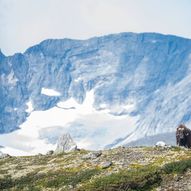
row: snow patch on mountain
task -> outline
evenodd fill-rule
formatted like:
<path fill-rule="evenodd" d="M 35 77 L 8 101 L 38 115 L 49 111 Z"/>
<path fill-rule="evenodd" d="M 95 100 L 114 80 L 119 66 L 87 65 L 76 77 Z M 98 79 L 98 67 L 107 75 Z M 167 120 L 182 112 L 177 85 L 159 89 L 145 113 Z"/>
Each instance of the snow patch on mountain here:
<path fill-rule="evenodd" d="M 61 93 L 53 89 L 45 88 L 43 87 L 41 90 L 41 94 L 43 94 L 49 96 L 60 96 L 61 94 Z"/>
<path fill-rule="evenodd" d="M 14 86 L 15 86 L 18 81 L 18 80 L 14 75 L 13 69 L 7 77 L 7 79 L 8 83 Z"/>
<path fill-rule="evenodd" d="M 45 153 L 49 150 L 55 149 L 56 143 L 60 135 L 65 133 L 69 133 L 77 144 L 79 148 L 92 149 L 102 149 L 106 145 L 125 134 L 133 131 L 137 120 L 137 117 L 127 116 L 129 115 L 121 116 L 116 116 L 112 115 L 106 110 L 97 110 L 93 107 L 94 101 L 94 90 L 86 93 L 86 98 L 82 104 L 77 103 L 75 100 L 71 99 L 65 102 L 60 102 L 54 107 L 48 110 L 44 111 L 33 111 L 27 119 L 20 127 L 20 129 L 11 133 L 7 134 L 0 135 L 0 145 L 3 145 L 4 147 L 3 151 L 12 155 L 22 155 L 24 151 L 28 155 L 32 154 Z M 132 104 L 128 106 L 126 104 L 124 108 L 131 108 Z M 115 107 L 115 112 L 117 112 L 118 107 Z"/>
<path fill-rule="evenodd" d="M 26 112 L 29 113 L 30 113 L 34 110 L 33 105 L 31 100 L 26 103 L 27 107 Z"/>

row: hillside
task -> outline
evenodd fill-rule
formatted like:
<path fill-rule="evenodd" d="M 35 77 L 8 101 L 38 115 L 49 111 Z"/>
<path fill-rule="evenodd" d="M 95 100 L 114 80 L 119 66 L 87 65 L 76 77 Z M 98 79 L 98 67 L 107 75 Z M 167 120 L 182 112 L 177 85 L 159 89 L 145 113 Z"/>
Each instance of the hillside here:
<path fill-rule="evenodd" d="M 191 151 L 186 149 L 175 147 L 138 147 L 130 148 L 118 147 L 118 148 L 94 152 L 83 150 L 55 155 L 50 154 L 48 155 L 41 155 L 22 157 L 8 157 L 0 160 L 0 190 L 10 190 L 14 191 L 29 190 L 33 191 L 38 190 L 45 190 L 88 191 L 127 190 L 140 190 L 144 191 L 148 190 L 163 191 L 172 190 L 176 191 L 180 190 L 185 191 L 191 190 Z"/>

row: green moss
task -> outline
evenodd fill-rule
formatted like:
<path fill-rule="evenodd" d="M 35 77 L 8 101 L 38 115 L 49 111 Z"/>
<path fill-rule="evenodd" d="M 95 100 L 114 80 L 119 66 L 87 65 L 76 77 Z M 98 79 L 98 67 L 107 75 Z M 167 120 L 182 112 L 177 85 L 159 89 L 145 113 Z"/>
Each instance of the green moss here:
<path fill-rule="evenodd" d="M 7 175 L 3 178 L 0 178 L 0 190 L 7 189 L 5 188 L 10 188 L 9 184 L 10 185 L 12 185 L 12 181 L 11 176 Z"/>
<path fill-rule="evenodd" d="M 171 150 L 177 152 L 175 151 L 179 152 L 177 151 L 182 151 L 184 149 L 182 148 L 177 146 L 173 146 L 172 145 Z"/>
<path fill-rule="evenodd" d="M 138 148 L 142 148 L 144 152 L 145 151 L 153 151 L 153 147 L 142 146 Z"/>
<path fill-rule="evenodd" d="M 155 161 L 156 166 L 148 165 L 144 167 L 137 166 L 139 167 L 137 169 L 136 165 L 135 165 L 133 170 L 120 171 L 119 173 L 112 174 L 108 176 L 102 177 L 97 178 L 90 182 L 85 185 L 84 185 L 78 190 L 85 190 L 89 191 L 93 190 L 97 191 L 106 190 L 114 191 L 115 190 L 137 190 L 141 191 L 152 190 L 156 187 L 159 186 L 163 179 L 167 174 L 176 173 L 181 173 L 185 172 L 188 168 L 191 168 L 191 160 L 185 160 L 177 162 L 173 162 L 165 165 L 164 167 L 160 167 L 160 164 L 164 162 L 164 158 L 162 157 Z"/>
<path fill-rule="evenodd" d="M 38 173 L 36 172 L 32 173 L 30 173 L 25 176 L 21 177 L 17 179 L 14 179 L 10 176 L 6 176 L 2 179 L 0 179 L 0 190 L 3 189 L 8 190 L 6 189 L 15 188 L 17 190 L 22 189 L 26 187 L 32 187 L 30 186 L 34 187 L 33 184 L 33 182 L 34 184 L 36 180 L 37 181 L 40 177 L 36 175 Z"/>
<path fill-rule="evenodd" d="M 88 191 L 95 190 L 93 191 L 111 190 L 109 191 L 122 190 L 140 190 L 145 191 L 159 185 L 162 180 L 162 179 L 156 167 L 150 166 L 146 166 L 146 167 L 133 170 L 125 171 L 120 171 L 119 173 L 115 173 L 108 176 L 102 177 L 97 178 L 83 186 L 78 190 L 82 191 L 84 190 Z"/>
<path fill-rule="evenodd" d="M 36 156 L 32 158 L 31 163 L 33 165 L 46 165 L 47 163 L 51 158 L 47 156 Z"/>
<path fill-rule="evenodd" d="M 8 163 L 14 163 L 15 158 L 13 157 L 8 157 L 10 158 L 0 159 L 0 166 L 2 166 L 3 164 L 3 166 Z"/>
<path fill-rule="evenodd" d="M 98 174 L 99 170 L 97 169 L 90 169 L 81 171 L 77 172 L 69 172 L 71 171 L 62 172 L 54 174 L 53 174 L 47 179 L 40 183 L 45 187 L 52 188 L 52 187 L 57 188 L 61 187 L 65 185 L 72 185 L 74 188 L 78 183 L 82 183 L 89 180 L 91 177 L 97 174 Z"/>
<path fill-rule="evenodd" d="M 163 169 L 165 173 L 169 174 L 172 173 L 183 173 L 189 168 L 191 168 L 191 159 L 187 159 L 189 160 L 185 160 L 174 162 L 164 165 Z"/>
<path fill-rule="evenodd" d="M 90 152 L 85 150 L 48 156 L 46 155 L 41 156 L 41 155 L 26 157 L 14 157 L 0 160 L 0 174 L 2 175 L 0 179 L 0 190 L 15 190 L 13 191 L 28 190 L 34 191 L 43 190 L 68 190 L 93 191 L 110 190 L 108 191 L 117 190 L 137 190 L 141 191 L 154 190 L 154 188 L 160 185 L 163 180 L 166 180 L 166 177 L 174 177 L 174 174 L 184 173 L 189 168 L 191 168 L 191 154 L 189 150 L 182 149 L 178 147 L 174 147 L 164 152 L 160 151 L 152 152 L 157 150 L 152 147 L 141 147 L 143 148 L 121 149 L 117 149 L 109 150 L 101 156 L 97 163 L 91 163 L 91 161 L 83 161 L 81 156 Z M 124 160 L 127 155 L 134 154 L 134 152 L 140 152 L 145 159 L 146 160 L 127 160 L 133 162 L 127 168 L 122 170 L 117 164 L 118 160 Z M 114 160 L 113 165 L 107 169 L 98 168 L 101 161 Z M 176 160 L 180 160 L 177 162 L 171 162 Z M 32 173 L 24 174 L 27 172 L 31 172 Z M 12 174 L 16 171 L 16 175 Z M 22 177 L 17 177 L 22 175 Z M 165 163 L 169 164 L 164 165 Z"/>
<path fill-rule="evenodd" d="M 137 163 L 131 163 L 129 166 L 129 167 L 135 169 L 144 167 L 142 166 L 144 165 Z"/>
<path fill-rule="evenodd" d="M 78 151 L 75 151 L 83 155 L 84 154 L 88 154 L 90 151 L 83 149 L 82 149 Z"/>
<path fill-rule="evenodd" d="M 0 175 L 7 174 L 8 170 L 6 169 L 0 169 Z"/>
<path fill-rule="evenodd" d="M 158 166 L 162 165 L 165 161 L 166 160 L 165 157 L 159 157 L 154 160 L 154 164 Z"/>
<path fill-rule="evenodd" d="M 43 188 L 57 188 L 62 187 L 68 185 L 76 186 L 76 184 L 81 183 L 87 181 L 93 176 L 99 173 L 100 170 L 96 169 L 89 169 L 81 171 L 78 171 L 74 169 L 64 169 L 66 170 L 62 170 L 53 172 L 43 173 L 39 174 L 38 171 L 31 173 L 30 173 L 25 176 L 16 179 L 12 179 L 11 176 L 7 176 L 2 179 L 0 179 L 0 190 L 6 189 L 15 188 L 18 190 L 22 190 L 22 189 L 31 187 L 32 188 L 37 190 Z"/>

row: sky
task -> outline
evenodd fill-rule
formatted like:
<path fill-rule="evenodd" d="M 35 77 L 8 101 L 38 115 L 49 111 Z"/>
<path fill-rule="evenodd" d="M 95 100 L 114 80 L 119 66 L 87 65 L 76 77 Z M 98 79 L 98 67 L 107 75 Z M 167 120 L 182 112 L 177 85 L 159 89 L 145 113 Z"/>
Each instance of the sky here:
<path fill-rule="evenodd" d="M 191 39 L 191 0 L 0 0 L 0 50 L 6 55 L 12 55 L 18 52 L 23 52 L 28 48 L 46 39 L 54 38 L 55 39 L 63 38 L 86 39 L 91 37 L 105 35 L 113 33 L 126 32 L 154 32 L 177 35 Z"/>

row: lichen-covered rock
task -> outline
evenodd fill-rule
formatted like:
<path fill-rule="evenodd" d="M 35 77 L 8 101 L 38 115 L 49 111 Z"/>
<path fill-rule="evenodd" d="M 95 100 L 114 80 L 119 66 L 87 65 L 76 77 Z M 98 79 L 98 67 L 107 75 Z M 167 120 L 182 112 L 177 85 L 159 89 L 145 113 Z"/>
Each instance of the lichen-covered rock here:
<path fill-rule="evenodd" d="M 95 159 L 102 155 L 102 152 L 100 151 L 94 151 L 96 152 L 91 152 L 87 154 L 82 157 L 84 159 Z"/>
<path fill-rule="evenodd" d="M 51 155 L 55 152 L 52 150 L 51 150 L 47 152 L 46 155 Z"/>
<path fill-rule="evenodd" d="M 64 152 L 68 152 L 77 150 L 77 146 L 76 143 L 75 143 L 70 135 L 71 134 L 63 134 L 59 139 L 57 143 L 57 147 L 55 151 L 55 154 L 58 154 Z"/>
<path fill-rule="evenodd" d="M 101 162 L 100 167 L 103 169 L 105 169 L 111 166 L 112 164 L 112 162 L 111 161 L 107 161 L 102 163 Z"/>

